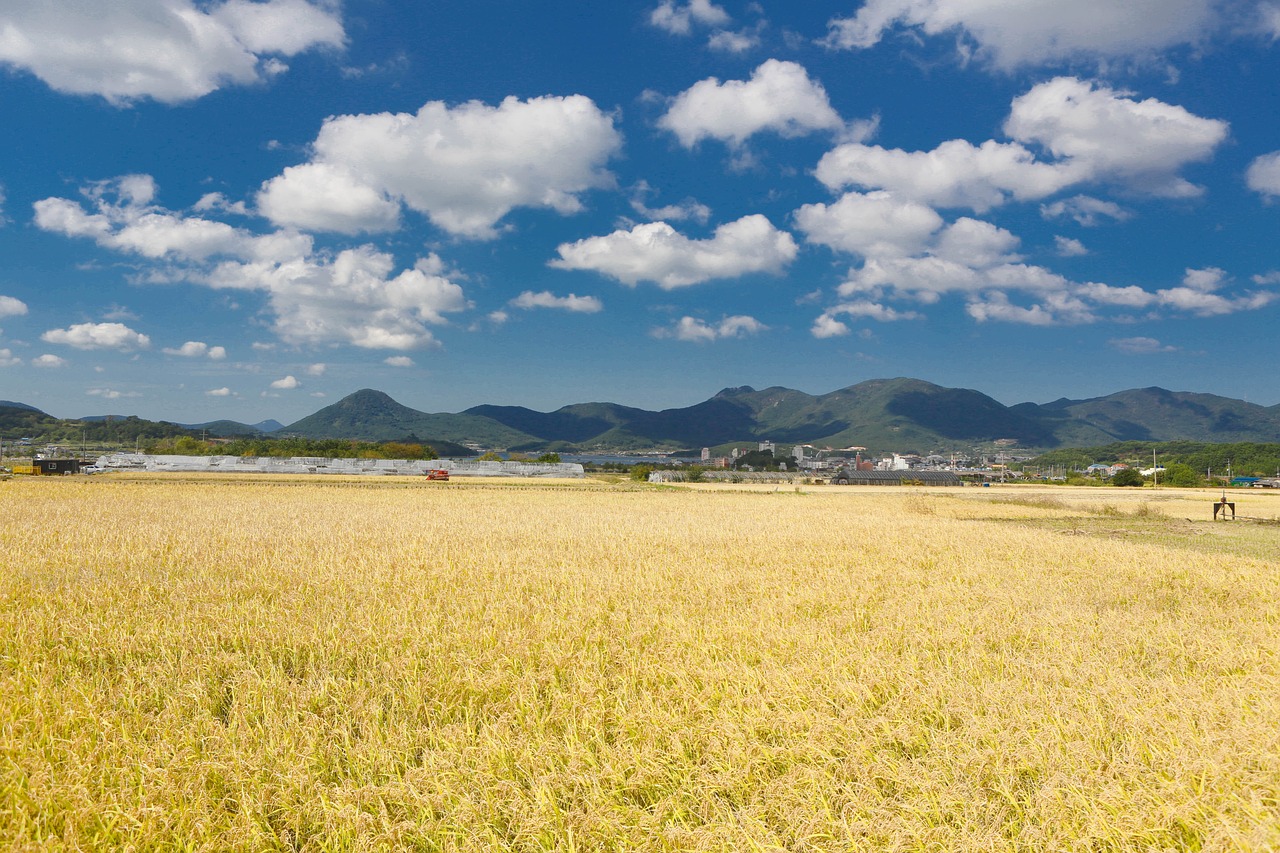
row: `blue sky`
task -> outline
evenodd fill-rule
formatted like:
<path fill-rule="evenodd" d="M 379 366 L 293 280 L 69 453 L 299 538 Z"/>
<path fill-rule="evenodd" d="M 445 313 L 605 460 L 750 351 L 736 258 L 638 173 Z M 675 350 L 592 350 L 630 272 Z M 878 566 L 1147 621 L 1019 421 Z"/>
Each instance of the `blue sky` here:
<path fill-rule="evenodd" d="M 0 394 L 63 417 L 122 412 L 181 421 L 296 419 L 365 386 L 427 411 L 456 411 L 485 402 L 545 409 L 597 399 L 653 409 L 693 404 L 729 385 L 783 385 L 819 394 L 871 378 L 910 376 L 986 392 L 1006 403 L 1087 397 L 1150 384 L 1280 404 L 1273 342 L 1280 313 L 1280 2 L 1245 0 L 1006 0 L 874 0 L 805 4 L 654 0 L 598 4 L 285 0 L 43 0 L 0 8 Z"/>

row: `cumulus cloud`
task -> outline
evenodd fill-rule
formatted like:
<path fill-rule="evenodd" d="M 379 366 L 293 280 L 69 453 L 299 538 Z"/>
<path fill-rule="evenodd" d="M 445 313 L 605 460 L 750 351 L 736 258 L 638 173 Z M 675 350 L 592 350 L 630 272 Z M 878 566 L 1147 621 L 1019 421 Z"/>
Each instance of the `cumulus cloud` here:
<path fill-rule="evenodd" d="M 58 356 L 51 354 L 44 354 L 31 360 L 31 365 L 40 368 L 59 368 L 65 366 L 68 362 L 64 359 Z"/>
<path fill-rule="evenodd" d="M 1207 160 L 1227 136 L 1228 124 L 1194 115 L 1183 108 L 1153 99 L 1136 101 L 1125 93 L 1072 77 L 1061 77 L 1038 85 L 1014 100 L 1003 130 L 1014 142 L 949 140 L 928 151 L 904 151 L 850 141 L 825 154 L 814 173 L 831 190 L 854 188 L 891 191 L 899 197 L 936 207 L 965 207 L 980 213 L 1007 202 L 1043 199 L 1073 185 L 1092 183 L 1118 184 L 1129 190 L 1165 197 L 1186 197 L 1202 191 L 1177 175 L 1187 164 Z M 1120 219 L 1124 213 L 1115 205 L 1081 196 L 1041 208 L 1046 217 L 1068 215 L 1095 224 L 1100 215 Z"/>
<path fill-rule="evenodd" d="M 567 215 L 582 209 L 580 195 L 589 189 L 613 187 L 614 177 L 604 166 L 621 147 L 622 138 L 609 117 L 584 95 L 506 100 L 496 107 L 474 101 L 451 107 L 440 101 L 427 103 L 416 113 L 343 115 L 326 119 L 312 147 L 313 161 L 289 168 L 264 184 L 256 199 L 259 209 L 276 225 L 353 234 L 395 229 L 402 205 L 427 216 L 433 224 L 456 236 L 477 239 L 494 238 L 498 221 L 516 207 L 548 208 Z"/>
<path fill-rule="evenodd" d="M 923 250 L 933 236 L 944 224 L 942 217 L 931 208 L 917 202 L 899 199 L 889 192 L 860 193 L 851 191 L 833 204 L 812 204 L 801 207 L 795 214 L 796 225 L 806 236 L 809 242 L 828 246 L 836 250 L 877 257 L 911 255 Z"/>
<path fill-rule="evenodd" d="M 198 3 L 193 0 L 114 0 L 106 4 L 89 0 L 51 0 L 39 3 L 9 3 L 0 12 L 0 63 L 33 74 L 59 93 L 98 95 L 119 106 L 147 98 L 167 103 L 187 102 L 229 85 L 245 85 L 262 81 L 286 68 L 278 59 L 319 47 L 341 47 L 346 40 L 342 22 L 328 4 L 291 0 L 229 0 L 219 3 Z"/>
<path fill-rule="evenodd" d="M 230 387 L 223 387 L 209 390 L 205 392 L 205 396 L 218 397 L 227 397 L 233 395 Z"/>
<path fill-rule="evenodd" d="M 1010 0 L 996 4 L 985 0 L 867 0 L 852 17 L 832 19 L 826 43 L 834 48 L 861 49 L 872 47 L 891 31 L 899 28 L 914 29 L 928 36 L 961 35 L 963 47 L 994 67 L 1004 70 L 1083 59 L 1097 61 L 1124 58 L 1145 58 L 1173 46 L 1194 44 L 1214 28 L 1218 4 L 1211 0 L 1078 0 L 1069 4 L 1053 0 Z"/>
<path fill-rule="evenodd" d="M 154 282 L 182 281 L 222 289 L 239 289 L 266 293 L 276 332 L 287 344 L 349 343 L 359 347 L 403 350 L 435 345 L 436 341 L 428 326 L 446 324 L 445 314 L 469 308 L 461 287 L 448 279 L 443 262 L 434 254 L 419 259 L 411 268 L 397 272 L 392 256 L 367 245 L 332 253 L 315 250 L 311 237 L 287 230 L 258 235 L 207 219 L 186 217 L 152 204 L 154 182 L 144 176 L 132 176 L 86 187 L 89 210 L 80 202 L 55 197 L 36 202 L 36 224 L 44 230 L 93 240 L 106 248 L 159 261 L 144 277 Z"/>
<path fill-rule="evenodd" d="M 653 336 L 659 338 L 668 338 L 688 342 L 707 343 L 722 339 L 741 338 L 757 334 L 769 328 L 752 317 L 744 315 L 727 316 L 717 324 L 712 325 L 691 316 L 685 316 L 669 327 L 660 327 L 652 331 Z"/>
<path fill-rule="evenodd" d="M 965 140 L 949 140 L 930 151 L 907 151 L 855 143 L 842 145 L 823 156 L 816 170 L 817 178 L 831 189 L 854 187 L 890 190 L 904 197 L 938 207 L 965 207 L 981 212 L 1002 204 L 1011 197 L 1017 200 L 1044 198 L 1074 181 L 1074 177 L 1062 165 L 1037 162 L 1033 153 L 1021 144 L 987 141 L 976 147 Z"/>
<path fill-rule="evenodd" d="M 126 353 L 150 347 L 150 340 L 147 335 L 137 332 L 120 323 L 83 323 L 73 325 L 66 329 L 57 329 L 46 331 L 40 338 L 46 342 L 66 345 L 83 350 L 116 350 Z"/>
<path fill-rule="evenodd" d="M 1109 340 L 1108 345 L 1121 352 L 1132 354 L 1149 354 L 1173 352 L 1179 351 L 1177 347 L 1163 344 L 1158 340 L 1153 338 L 1138 336 L 1139 337 L 1118 338 Z"/>
<path fill-rule="evenodd" d="M 509 303 L 514 306 L 522 309 L 547 308 L 582 313 L 597 313 L 603 309 L 603 303 L 595 296 L 578 296 L 572 293 L 564 297 L 557 296 L 549 291 L 534 292 L 530 291 L 524 291 Z"/>
<path fill-rule="evenodd" d="M 28 313 L 28 306 L 23 302 L 16 298 L 8 296 L 0 295 L 0 317 L 21 316 Z"/>
<path fill-rule="evenodd" d="M 1096 227 L 1102 224 L 1104 219 L 1115 221 L 1126 221 L 1132 215 L 1118 204 L 1084 195 L 1078 195 L 1070 198 L 1041 205 L 1040 210 L 1042 217 L 1046 219 L 1070 218 L 1083 227 Z"/>
<path fill-rule="evenodd" d="M 751 273 L 765 272 L 777 274 L 795 258 L 798 248 L 791 235 L 775 228 L 765 216 L 756 214 L 719 226 L 709 240 L 692 240 L 680 234 L 664 221 L 638 225 L 629 230 L 618 230 L 607 236 L 589 238 L 557 247 L 560 258 L 549 262 L 552 267 L 571 270 L 593 270 L 631 286 L 643 281 L 652 281 L 665 290 L 697 284 L 713 279 L 737 277 Z"/>
<path fill-rule="evenodd" d="M 1139 102 L 1111 88 L 1070 77 L 1059 77 L 1036 86 L 1014 100 L 1004 130 L 1010 137 L 1025 143 L 1036 143 L 1066 163 L 1069 168 L 1082 171 L 1087 181 L 1115 181 L 1158 196 L 1179 197 L 1198 195 L 1202 190 L 1176 175 L 1177 171 L 1188 164 L 1209 159 L 1215 148 L 1226 139 L 1229 127 L 1225 121 L 1199 117 L 1180 107 L 1149 98 Z"/>
<path fill-rule="evenodd" d="M 1056 253 L 1061 257 L 1077 257 L 1089 254 L 1089 250 L 1085 246 L 1080 240 L 1059 235 L 1054 236 Z"/>
<path fill-rule="evenodd" d="M 758 33 L 750 30 L 733 31 L 727 30 L 722 30 L 714 33 L 708 38 L 708 45 L 711 49 L 731 53 L 743 53 L 756 47 L 760 44 L 760 37 Z"/>
<path fill-rule="evenodd" d="M 784 136 L 798 136 L 817 131 L 841 131 L 845 124 L 831 106 L 825 88 L 809 77 L 805 69 L 796 63 L 771 59 L 759 66 L 748 81 L 733 80 L 722 82 L 714 77 L 702 80 L 675 98 L 666 114 L 658 120 L 658 125 L 676 134 L 682 145 L 690 147 L 707 138 L 720 140 L 739 147 L 752 135 L 764 131 L 771 131 Z"/>
<path fill-rule="evenodd" d="M 85 395 L 99 397 L 112 400 L 124 398 L 136 398 L 142 396 L 140 392 L 123 392 L 118 390 L 107 388 L 94 388 L 86 390 Z"/>
<path fill-rule="evenodd" d="M 1280 298 L 1273 290 L 1228 295 L 1220 292 L 1230 283 L 1225 271 L 1215 267 L 1187 270 L 1180 285 L 1151 292 L 1138 287 L 1074 281 L 1041 266 L 1023 262 L 1015 235 L 989 222 L 963 217 L 948 224 L 933 209 L 883 193 L 848 193 L 833 205 L 808 205 L 795 212 L 795 221 L 809 241 L 861 257 L 861 264 L 853 268 L 835 291 L 845 302 L 823 312 L 815 321 L 810 333 L 821 339 L 849 334 L 851 328 L 839 318 L 846 315 L 889 321 L 916 315 L 887 306 L 885 300 L 905 300 L 929 305 L 949 294 L 963 298 L 968 315 L 980 322 L 993 321 L 1043 325 L 1097 322 L 1110 310 L 1167 309 L 1203 317 L 1259 309 Z M 1059 253 L 1074 254 L 1085 248 L 1078 241 L 1058 240 Z"/>
<path fill-rule="evenodd" d="M 1269 198 L 1280 197 L 1280 150 L 1254 158 L 1246 173 L 1246 181 L 1249 188 Z M 1276 12 L 1280 16 L 1280 9 Z"/>
<path fill-rule="evenodd" d="M 19 366 L 22 362 L 20 358 L 15 357 L 11 350 L 7 348 L 0 348 L 0 368 Z"/>
<path fill-rule="evenodd" d="M 731 20 L 729 15 L 723 8 L 708 0 L 690 0 L 682 5 L 674 0 L 663 0 L 656 8 L 651 11 L 649 21 L 651 25 L 676 35 L 688 35 L 692 30 L 695 23 L 706 26 L 723 26 Z"/>
<path fill-rule="evenodd" d="M 851 329 L 837 318 L 843 316 L 858 319 L 874 320 L 880 322 L 892 322 L 919 319 L 921 315 L 917 312 L 909 310 L 901 311 L 889 306 L 869 301 L 854 301 L 839 304 L 823 312 L 815 321 L 811 329 L 811 335 L 820 339 L 848 335 Z"/>
<path fill-rule="evenodd" d="M 267 182 L 257 197 L 258 210 L 271 221 L 311 231 L 330 231 L 348 234 L 393 231 L 400 226 L 400 204 L 385 192 L 364 182 L 345 166 L 319 162 L 285 168 L 282 175 Z"/>
<path fill-rule="evenodd" d="M 322 376 L 326 371 L 327 365 L 323 363 L 312 363 L 307 368 L 308 375 L 315 376 Z"/>
<path fill-rule="evenodd" d="M 414 366 L 414 360 L 407 356 L 391 356 L 384 359 L 384 363 L 393 367 L 406 368 Z"/>
<path fill-rule="evenodd" d="M 218 346 L 210 347 L 207 343 L 196 341 L 187 341 L 179 348 L 165 348 L 161 351 L 166 354 L 188 358 L 208 358 L 212 360 L 222 360 L 226 358 L 226 351 L 224 347 Z"/>
<path fill-rule="evenodd" d="M 300 387 L 300 382 L 292 375 L 288 375 L 270 383 L 270 388 L 278 390 L 291 390 Z"/>
<path fill-rule="evenodd" d="M 646 181 L 639 181 L 633 190 L 630 205 L 633 210 L 641 216 L 650 221 L 676 221 L 693 220 L 704 224 L 710 219 L 711 209 L 692 198 L 687 198 L 679 203 L 653 208 L 647 205 L 647 197 L 655 191 Z"/>

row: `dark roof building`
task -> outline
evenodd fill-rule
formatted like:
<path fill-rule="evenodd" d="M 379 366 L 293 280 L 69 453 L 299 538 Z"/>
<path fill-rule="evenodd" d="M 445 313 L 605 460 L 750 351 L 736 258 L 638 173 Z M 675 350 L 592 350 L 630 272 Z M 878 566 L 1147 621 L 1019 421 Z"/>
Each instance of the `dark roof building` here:
<path fill-rule="evenodd" d="M 836 483 L 845 480 L 851 485 L 916 485 L 939 486 L 962 486 L 963 482 L 957 474 L 947 471 L 917 471 L 909 470 L 903 471 L 857 470 L 846 468 L 833 476 L 831 482 Z"/>

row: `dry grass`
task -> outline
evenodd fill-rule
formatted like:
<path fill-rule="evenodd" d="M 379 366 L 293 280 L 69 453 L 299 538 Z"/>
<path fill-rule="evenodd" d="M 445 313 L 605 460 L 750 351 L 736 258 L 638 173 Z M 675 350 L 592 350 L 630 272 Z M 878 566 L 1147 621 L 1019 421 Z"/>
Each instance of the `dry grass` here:
<path fill-rule="evenodd" d="M 1182 510 L 1209 500 L 1194 494 L 1139 512 L 1142 501 L 1119 492 L 1055 490 L 1063 498 L 1004 503 L 1005 490 L 659 490 L 598 484 L 544 487 L 295 480 L 193 482 L 104 480 L 13 480 L 0 485 L 0 847 L 20 849 L 819 850 L 985 851 L 1264 850 L 1280 847 L 1280 593 L 1274 528 L 1216 527 L 1233 554 L 1194 546 Z M 1115 539 L 1104 525 L 1175 526 L 1183 533 Z"/>

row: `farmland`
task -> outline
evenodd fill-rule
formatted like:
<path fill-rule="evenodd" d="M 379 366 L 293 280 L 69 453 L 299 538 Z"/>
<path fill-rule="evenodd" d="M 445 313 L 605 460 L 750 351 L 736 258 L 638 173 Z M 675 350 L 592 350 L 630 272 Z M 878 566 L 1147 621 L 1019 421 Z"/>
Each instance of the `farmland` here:
<path fill-rule="evenodd" d="M 123 477 L 8 480 L 0 495 L 0 847 L 211 849 L 1104 851 L 1277 849 L 1280 840 L 1280 526 L 1209 522 L 1211 493 L 1168 490 L 652 486 L 588 481 L 538 484 Z M 1242 495 L 1241 514 L 1280 516 L 1280 495 Z"/>

